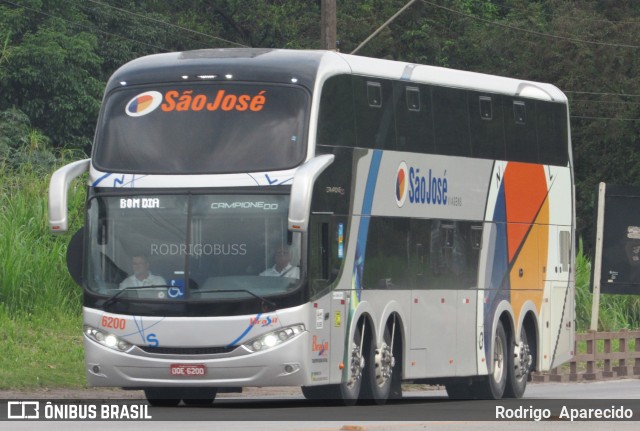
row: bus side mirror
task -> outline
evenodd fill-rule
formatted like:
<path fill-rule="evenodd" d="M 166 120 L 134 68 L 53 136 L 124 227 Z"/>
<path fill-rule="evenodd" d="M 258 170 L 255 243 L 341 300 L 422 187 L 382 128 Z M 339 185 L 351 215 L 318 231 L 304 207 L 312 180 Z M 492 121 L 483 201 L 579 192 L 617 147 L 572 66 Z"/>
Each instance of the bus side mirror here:
<path fill-rule="evenodd" d="M 49 200 L 48 204 L 49 220 L 50 229 L 52 233 L 65 233 L 68 229 L 68 210 L 67 206 L 69 186 L 73 180 L 88 170 L 91 159 L 85 159 L 68 164 L 54 172 L 51 178 L 49 189 Z"/>
<path fill-rule="evenodd" d="M 288 216 L 288 229 L 293 232 L 305 232 L 308 227 L 313 188 L 316 179 L 335 159 L 334 154 L 324 154 L 309 160 L 297 169 L 294 176 L 291 192 L 290 206 Z"/>
<path fill-rule="evenodd" d="M 83 264 L 85 227 L 83 227 L 74 234 L 67 248 L 67 268 L 70 275 L 76 284 L 83 287 Z"/>

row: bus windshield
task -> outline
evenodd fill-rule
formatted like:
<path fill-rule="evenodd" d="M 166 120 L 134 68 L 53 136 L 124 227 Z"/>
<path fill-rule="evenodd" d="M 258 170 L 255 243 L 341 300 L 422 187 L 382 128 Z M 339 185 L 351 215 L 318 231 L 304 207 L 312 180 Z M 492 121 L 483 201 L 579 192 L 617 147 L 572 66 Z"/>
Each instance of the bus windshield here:
<path fill-rule="evenodd" d="M 305 157 L 305 134 L 309 97 L 307 91 L 299 87 L 279 85 L 224 83 L 175 83 L 148 87 L 124 87 L 107 95 L 98 125 L 93 163 L 97 169 L 107 172 L 146 174 L 216 174 L 238 172 L 260 172 L 289 169 L 299 165 Z"/>
<path fill-rule="evenodd" d="M 243 195 L 147 194 L 149 195 L 96 196 L 89 201 L 87 232 L 87 289 L 95 294 L 111 297 L 117 294 L 117 301 L 141 299 L 155 301 L 212 301 L 260 299 L 286 294 L 300 287 L 300 238 L 296 235 L 289 243 L 287 232 L 288 195 Z"/>

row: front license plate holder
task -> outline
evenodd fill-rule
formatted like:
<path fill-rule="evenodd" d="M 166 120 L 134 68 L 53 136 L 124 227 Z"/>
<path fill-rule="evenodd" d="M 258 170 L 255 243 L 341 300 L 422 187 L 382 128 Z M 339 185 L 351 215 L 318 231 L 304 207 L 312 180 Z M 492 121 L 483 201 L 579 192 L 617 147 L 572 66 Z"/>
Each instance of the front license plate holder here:
<path fill-rule="evenodd" d="M 203 364 L 171 364 L 170 369 L 170 375 L 173 377 L 201 377 L 206 376 L 207 372 L 207 367 Z"/>

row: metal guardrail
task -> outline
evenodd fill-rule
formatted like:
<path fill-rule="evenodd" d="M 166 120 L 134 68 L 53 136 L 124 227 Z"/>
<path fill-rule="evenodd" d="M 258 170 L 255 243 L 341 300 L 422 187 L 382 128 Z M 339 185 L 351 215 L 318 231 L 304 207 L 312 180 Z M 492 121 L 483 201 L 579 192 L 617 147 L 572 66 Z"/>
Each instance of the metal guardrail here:
<path fill-rule="evenodd" d="M 554 369 L 549 372 L 533 374 L 533 382 L 543 382 L 590 381 L 611 378 L 634 376 L 640 376 L 640 330 L 623 330 L 616 332 L 602 332 L 590 331 L 586 333 L 576 334 L 575 349 L 576 354 L 569 363 Z M 577 353 L 583 351 L 586 353 Z"/>

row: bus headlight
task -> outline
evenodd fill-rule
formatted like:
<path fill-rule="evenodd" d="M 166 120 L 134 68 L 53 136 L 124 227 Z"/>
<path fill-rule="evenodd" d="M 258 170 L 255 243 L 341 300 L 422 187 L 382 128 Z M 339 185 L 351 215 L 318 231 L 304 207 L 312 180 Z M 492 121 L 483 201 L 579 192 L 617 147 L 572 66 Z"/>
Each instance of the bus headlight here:
<path fill-rule="evenodd" d="M 132 345 L 126 341 L 121 339 L 114 335 L 92 327 L 90 326 L 84 326 L 84 332 L 87 337 L 96 342 L 102 345 L 117 351 L 126 351 L 130 349 Z"/>
<path fill-rule="evenodd" d="M 246 348 L 252 352 L 256 352 L 269 349 L 283 343 L 297 336 L 305 331 L 305 326 L 301 324 L 299 325 L 295 325 L 279 329 L 262 335 L 242 345 Z"/>

